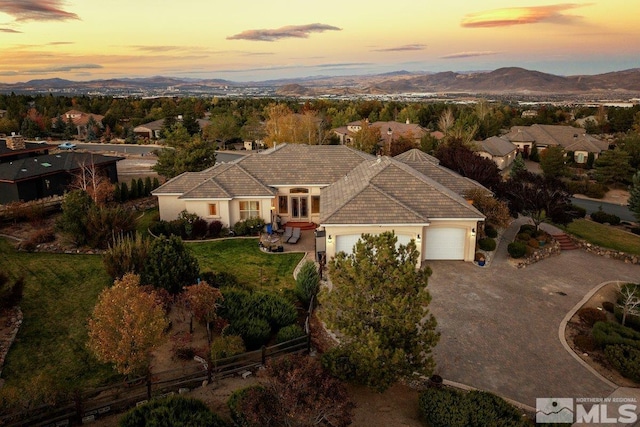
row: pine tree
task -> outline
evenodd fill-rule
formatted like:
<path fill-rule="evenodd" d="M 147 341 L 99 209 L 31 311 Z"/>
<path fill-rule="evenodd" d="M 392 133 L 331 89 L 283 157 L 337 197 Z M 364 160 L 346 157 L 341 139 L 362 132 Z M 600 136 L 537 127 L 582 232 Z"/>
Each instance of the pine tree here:
<path fill-rule="evenodd" d="M 146 195 L 144 191 L 144 184 L 141 178 L 138 178 L 136 182 L 138 197 L 145 197 Z"/>
<path fill-rule="evenodd" d="M 129 201 L 129 190 L 127 184 L 124 182 L 122 182 L 120 192 L 121 202 L 126 202 L 128 199 Z"/>
<path fill-rule="evenodd" d="M 520 173 L 526 170 L 526 166 L 523 158 L 521 153 L 518 153 L 516 157 L 513 162 L 510 174 L 513 177 L 517 176 Z"/>
<path fill-rule="evenodd" d="M 640 221 L 640 171 L 635 173 L 632 179 L 632 184 L 630 189 L 630 193 L 628 201 L 628 206 L 638 221 Z"/>
<path fill-rule="evenodd" d="M 133 200 L 139 198 L 138 189 L 137 183 L 135 179 L 132 179 L 131 183 L 130 184 L 129 195 L 129 199 Z"/>
<path fill-rule="evenodd" d="M 145 179 L 144 184 L 144 193 L 145 197 L 150 196 L 152 189 L 152 184 L 151 179 L 148 175 Z"/>

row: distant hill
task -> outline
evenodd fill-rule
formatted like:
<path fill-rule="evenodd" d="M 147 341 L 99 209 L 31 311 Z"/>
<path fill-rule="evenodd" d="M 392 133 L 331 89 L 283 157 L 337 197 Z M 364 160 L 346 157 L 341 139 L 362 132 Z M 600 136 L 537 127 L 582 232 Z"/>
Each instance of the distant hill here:
<path fill-rule="evenodd" d="M 561 76 L 515 67 L 507 67 L 489 71 L 457 72 L 450 71 L 434 73 L 398 71 L 375 75 L 343 76 L 317 76 L 241 83 L 220 79 L 187 79 L 159 76 L 144 78 L 126 78 L 77 82 L 58 78 L 34 80 L 12 84 L 0 84 L 0 92 L 18 91 L 41 92 L 66 90 L 80 91 L 163 94 L 168 93 L 223 93 L 229 89 L 240 90 L 244 88 L 268 88 L 280 96 L 299 96 L 338 95 L 421 93 L 429 92 L 438 93 L 527 94 L 592 94 L 629 93 L 636 97 L 640 92 L 640 68 L 594 75 Z"/>

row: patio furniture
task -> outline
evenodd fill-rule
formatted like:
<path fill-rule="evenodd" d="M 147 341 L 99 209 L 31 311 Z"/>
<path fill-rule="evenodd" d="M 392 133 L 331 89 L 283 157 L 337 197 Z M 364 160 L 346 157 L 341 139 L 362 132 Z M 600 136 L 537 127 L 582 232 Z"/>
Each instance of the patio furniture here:
<path fill-rule="evenodd" d="M 291 237 L 293 232 L 293 227 L 286 227 L 285 230 L 284 234 L 281 237 L 283 242 L 287 242 Z"/>
<path fill-rule="evenodd" d="M 292 235 L 287 241 L 287 243 L 294 244 L 300 239 L 301 233 L 301 229 L 299 228 L 294 228 L 293 231 Z"/>

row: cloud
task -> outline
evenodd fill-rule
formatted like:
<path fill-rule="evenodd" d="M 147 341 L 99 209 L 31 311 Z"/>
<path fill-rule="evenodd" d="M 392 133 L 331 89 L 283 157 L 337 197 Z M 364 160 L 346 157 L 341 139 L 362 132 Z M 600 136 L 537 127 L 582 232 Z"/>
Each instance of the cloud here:
<path fill-rule="evenodd" d="M 50 42 L 46 44 L 52 46 L 64 45 L 68 45 L 75 44 L 75 42 L 63 41 L 59 41 L 55 42 Z"/>
<path fill-rule="evenodd" d="M 428 46 L 425 44 L 410 44 L 401 46 L 396 47 L 379 49 L 375 49 L 372 51 L 383 52 L 407 51 L 416 51 L 423 50 Z"/>
<path fill-rule="evenodd" d="M 176 46 L 170 46 L 168 45 L 164 46 L 160 46 L 138 45 L 132 45 L 131 47 L 135 49 L 147 52 L 163 52 L 179 50 L 184 50 L 184 47 Z"/>
<path fill-rule="evenodd" d="M 591 5 L 587 4 L 566 3 L 553 5 L 496 9 L 466 15 L 461 22 L 461 27 L 474 28 L 481 28 L 496 27 L 538 23 L 547 22 L 565 24 L 576 22 L 580 17 L 575 15 L 565 14 L 565 11 Z"/>
<path fill-rule="evenodd" d="M 486 56 L 495 55 L 499 53 L 500 52 L 488 51 L 471 51 L 467 52 L 461 52 L 450 54 L 445 55 L 440 57 L 442 59 L 447 59 L 466 58 L 473 57 Z"/>
<path fill-rule="evenodd" d="M 20 72 L 26 74 L 44 74 L 62 72 L 70 72 L 75 70 L 92 69 L 102 69 L 104 66 L 97 64 L 76 64 L 72 65 L 61 65 L 39 68 L 28 69 Z"/>
<path fill-rule="evenodd" d="M 311 33 L 330 31 L 341 31 L 342 29 L 337 27 L 325 24 L 315 23 L 313 24 L 294 26 L 287 26 L 276 29 L 269 29 L 247 30 L 235 35 L 227 37 L 227 40 L 239 40 L 262 41 L 266 41 L 270 42 L 287 38 L 308 38 Z"/>
<path fill-rule="evenodd" d="M 63 10 L 63 1 L 59 0 L 0 0 L 0 11 L 14 17 L 16 21 L 50 21 L 76 19 L 80 19 L 77 14 Z"/>
<path fill-rule="evenodd" d="M 20 31 L 10 28 L 0 28 L 0 32 L 9 33 L 22 33 L 22 31 Z"/>

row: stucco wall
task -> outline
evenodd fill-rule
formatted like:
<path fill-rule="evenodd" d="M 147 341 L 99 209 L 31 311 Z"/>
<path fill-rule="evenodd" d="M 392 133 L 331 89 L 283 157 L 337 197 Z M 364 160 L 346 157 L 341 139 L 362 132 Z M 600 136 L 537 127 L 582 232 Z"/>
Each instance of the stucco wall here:
<path fill-rule="evenodd" d="M 177 219 L 178 215 L 182 211 L 186 208 L 184 200 L 178 199 L 178 195 L 157 195 L 158 199 L 160 218 L 162 220 L 169 221 Z"/>

